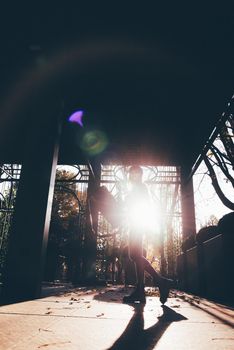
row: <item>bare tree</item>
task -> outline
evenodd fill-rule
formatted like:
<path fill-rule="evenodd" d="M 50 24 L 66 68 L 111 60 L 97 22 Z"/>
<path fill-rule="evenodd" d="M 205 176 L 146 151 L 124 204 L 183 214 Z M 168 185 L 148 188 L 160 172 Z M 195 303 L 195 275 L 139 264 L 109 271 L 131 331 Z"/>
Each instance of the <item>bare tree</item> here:
<path fill-rule="evenodd" d="M 225 177 L 226 182 L 230 182 L 230 183 L 234 189 L 234 179 L 232 170 L 234 170 L 234 144 L 233 140 L 234 136 L 234 121 L 233 114 L 229 113 L 228 117 L 223 125 L 218 132 L 216 139 L 209 145 L 207 152 L 203 154 L 203 159 L 205 163 L 214 188 L 219 198 L 226 207 L 234 211 L 234 201 L 230 200 L 224 193 L 220 184 L 219 178 L 217 175 L 217 169 L 220 169 L 222 173 Z M 231 197 L 234 198 L 233 194 Z"/>

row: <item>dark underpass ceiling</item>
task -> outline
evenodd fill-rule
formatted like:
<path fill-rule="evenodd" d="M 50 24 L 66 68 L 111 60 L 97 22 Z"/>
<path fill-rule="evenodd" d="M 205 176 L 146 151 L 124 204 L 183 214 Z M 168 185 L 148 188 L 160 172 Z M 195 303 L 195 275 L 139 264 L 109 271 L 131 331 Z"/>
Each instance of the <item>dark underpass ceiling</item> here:
<path fill-rule="evenodd" d="M 123 161 L 133 155 L 141 157 L 141 161 L 181 164 L 193 164 L 217 121 L 226 107 L 233 93 L 234 25 L 234 6 L 214 6 L 200 9 L 178 8 L 132 8 L 121 10 L 86 8 L 76 5 L 73 9 L 64 3 L 63 7 L 48 5 L 46 9 L 38 8 L 20 7 L 13 12 L 6 8 L 1 23 L 3 32 L 1 63 L 1 142 L 3 161 L 21 161 L 26 151 L 24 139 L 35 130 L 38 118 L 43 118 L 41 110 L 45 110 L 46 118 L 55 104 L 63 106 L 64 121 L 76 109 L 84 110 L 84 126 L 87 130 L 93 128 L 103 131 L 109 143 L 101 156 L 105 158 L 118 158 Z M 79 144 L 77 126 L 65 123 L 60 150 L 60 163 L 70 163 L 82 161 L 82 154 Z"/>

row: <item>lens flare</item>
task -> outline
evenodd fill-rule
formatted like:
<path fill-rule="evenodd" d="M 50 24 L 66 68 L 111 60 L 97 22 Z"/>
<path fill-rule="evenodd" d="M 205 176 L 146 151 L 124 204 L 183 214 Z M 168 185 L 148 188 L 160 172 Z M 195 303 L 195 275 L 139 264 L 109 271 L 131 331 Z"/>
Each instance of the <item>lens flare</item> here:
<path fill-rule="evenodd" d="M 81 141 L 81 147 L 88 155 L 93 156 L 99 154 L 105 150 L 108 144 L 108 141 L 106 136 L 102 131 L 98 130 L 93 130 L 85 133 Z"/>
<path fill-rule="evenodd" d="M 69 122 L 79 124 L 82 128 L 83 126 L 83 121 L 82 123 L 83 113 L 84 115 L 83 111 L 79 110 L 75 112 L 68 118 Z"/>

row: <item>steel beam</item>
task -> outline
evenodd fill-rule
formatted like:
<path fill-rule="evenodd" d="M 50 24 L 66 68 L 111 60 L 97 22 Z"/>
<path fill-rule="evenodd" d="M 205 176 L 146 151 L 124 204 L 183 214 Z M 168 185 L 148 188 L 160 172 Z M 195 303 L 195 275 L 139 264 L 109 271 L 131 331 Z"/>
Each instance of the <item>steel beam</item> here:
<path fill-rule="evenodd" d="M 2 295 L 3 303 L 9 303 L 36 298 L 40 296 L 41 284 L 43 276 L 51 213 L 59 145 L 59 139 L 61 128 L 61 110 L 53 105 L 44 110 L 43 106 L 37 111 L 31 124 L 31 132 L 28 136 L 28 141 L 27 154 L 22 165 L 22 171 L 17 195 L 13 220 L 10 233 L 6 265 L 3 282 L 3 291 Z"/>
<path fill-rule="evenodd" d="M 183 241 L 187 238 L 192 235 L 195 235 L 196 231 L 195 217 L 194 196 L 193 185 L 192 178 L 188 178 L 190 170 L 188 167 L 181 167 L 181 192 L 182 214 L 182 222 L 183 230 L 182 228 L 183 236 Z"/>

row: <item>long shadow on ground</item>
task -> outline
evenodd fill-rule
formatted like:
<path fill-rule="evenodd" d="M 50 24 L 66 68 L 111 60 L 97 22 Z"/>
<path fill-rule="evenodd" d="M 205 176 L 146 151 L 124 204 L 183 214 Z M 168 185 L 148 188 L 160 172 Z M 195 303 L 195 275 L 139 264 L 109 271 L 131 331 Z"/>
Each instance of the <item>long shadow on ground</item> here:
<path fill-rule="evenodd" d="M 180 314 L 176 312 L 172 309 L 164 305 L 162 306 L 163 314 L 156 318 L 155 324 L 147 329 L 144 329 L 144 305 L 140 304 L 131 304 L 134 308 L 134 313 L 128 325 L 122 334 L 108 350 L 132 350 L 130 349 L 139 350 L 152 350 L 158 342 L 171 323 L 180 321 L 188 319 Z M 123 296 L 127 294 L 133 290 L 133 288 L 111 287 L 100 290 L 94 297 L 94 299 L 105 302 L 113 302 L 122 303 Z"/>
<path fill-rule="evenodd" d="M 134 306 L 134 314 L 125 330 L 122 334 L 108 350 L 132 350 L 130 349 L 139 350 L 152 350 L 158 342 L 164 333 L 171 323 L 183 320 L 187 320 L 187 318 L 176 312 L 170 308 L 166 306 L 162 306 L 163 312 L 162 316 L 158 317 L 156 323 L 148 329 L 144 329 L 144 319 L 143 314 L 144 306 L 138 304 Z"/>

